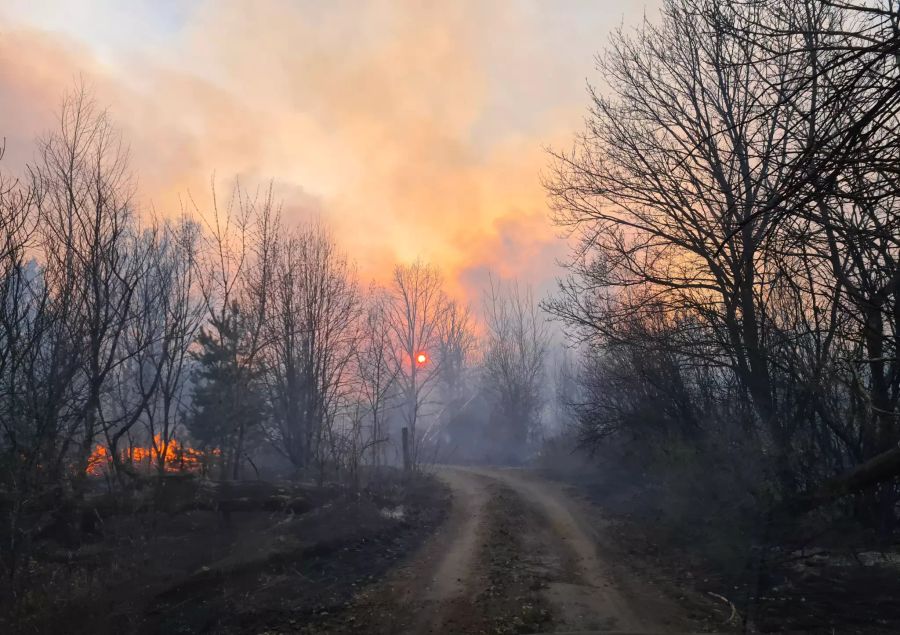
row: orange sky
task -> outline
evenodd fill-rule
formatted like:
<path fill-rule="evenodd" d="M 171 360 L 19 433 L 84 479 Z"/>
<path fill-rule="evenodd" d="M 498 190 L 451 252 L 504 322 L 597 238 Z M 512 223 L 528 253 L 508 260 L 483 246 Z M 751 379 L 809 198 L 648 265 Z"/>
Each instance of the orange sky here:
<path fill-rule="evenodd" d="M 222 189 L 237 174 L 248 185 L 274 179 L 289 219 L 315 213 L 324 217 L 358 265 L 362 280 L 383 279 L 395 262 L 421 257 L 442 267 L 452 292 L 476 302 L 488 271 L 531 282 L 543 295 L 559 272 L 553 261 L 567 252 L 550 222 L 540 175 L 549 162 L 544 148 L 566 146 L 580 127 L 587 103 L 585 82 L 603 83 L 593 70 L 593 55 L 601 50 L 611 28 L 636 23 L 645 8 L 641 2 L 488 0 L 477 2 L 448 2 L 359 0 L 340 2 L 176 2 L 172 0 L 96 0 L 57 2 L 6 0 L 0 10 L 0 135 L 7 138 L 6 170 L 15 169 L 31 157 L 33 138 L 49 127 L 63 92 L 81 75 L 111 112 L 129 142 L 142 205 L 173 213 L 188 190 L 200 204 L 208 200 L 209 180 L 214 171 Z"/>

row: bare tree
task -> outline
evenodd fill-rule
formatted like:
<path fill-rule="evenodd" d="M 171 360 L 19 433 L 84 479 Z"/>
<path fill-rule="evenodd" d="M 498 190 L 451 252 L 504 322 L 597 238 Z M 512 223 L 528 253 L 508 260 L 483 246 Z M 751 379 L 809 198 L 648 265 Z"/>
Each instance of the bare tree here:
<path fill-rule="evenodd" d="M 523 460 L 529 444 L 540 434 L 541 414 L 545 401 L 544 384 L 545 361 L 549 345 L 548 326 L 529 288 L 521 288 L 517 281 L 505 285 L 491 279 L 490 288 L 485 292 L 484 311 L 487 332 L 484 347 L 483 382 L 495 401 L 492 425 L 496 428 L 494 435 L 506 449 L 506 460 Z"/>
<path fill-rule="evenodd" d="M 158 295 L 159 300 L 154 312 L 158 323 L 159 336 L 150 353 L 160 367 L 160 377 L 156 399 L 147 400 L 145 408 L 145 423 L 157 470 L 163 473 L 180 429 L 182 416 L 187 406 L 184 393 L 189 372 L 189 351 L 200 325 L 204 310 L 195 282 L 197 250 L 200 238 L 198 225 L 185 217 L 165 223 L 155 248 L 152 270 L 150 274 L 159 286 Z"/>
<path fill-rule="evenodd" d="M 800 181 L 800 187 L 784 196 L 789 203 L 778 217 L 780 226 L 807 229 L 804 236 L 833 279 L 831 297 L 842 320 L 837 336 L 837 352 L 844 360 L 850 408 L 835 409 L 821 417 L 857 423 L 858 433 L 847 425 L 854 437 L 853 459 L 874 461 L 889 452 L 900 466 L 898 412 L 897 312 L 900 277 L 895 261 L 897 251 L 898 195 L 895 160 L 899 152 L 897 114 L 900 107 L 900 58 L 897 54 L 899 9 L 893 3 L 879 2 L 855 4 L 835 2 L 783 4 L 773 20 L 759 24 L 737 23 L 739 32 L 759 38 L 792 42 L 789 55 L 807 60 L 802 87 L 814 97 L 799 103 L 810 126 L 802 131 L 808 152 L 791 157 L 787 167 L 796 174 L 816 175 Z M 873 520 L 885 530 L 894 524 L 897 487 L 886 483 L 866 502 Z"/>
<path fill-rule="evenodd" d="M 40 498 L 48 483 L 46 466 L 58 461 L 55 435 L 58 423 L 55 418 L 49 421 L 40 417 L 40 406 L 47 397 L 47 385 L 41 381 L 43 369 L 35 363 L 50 340 L 50 332 L 57 318 L 50 305 L 46 287 L 42 282 L 40 268 L 27 254 L 34 249 L 39 218 L 36 205 L 37 192 L 29 185 L 0 172 L 0 466 L 0 485 L 9 497 L 8 516 L 3 518 L 8 537 L 0 547 L 0 566 L 6 579 L 15 579 L 27 544 L 26 515 Z M 57 369 L 66 386 L 71 375 L 71 366 Z M 0 160 L 4 150 L 0 146 Z"/>
<path fill-rule="evenodd" d="M 409 265 L 397 265 L 389 291 L 391 295 L 388 320 L 394 342 L 394 366 L 397 370 L 397 379 L 406 404 L 404 413 L 410 436 L 409 460 L 412 467 L 417 466 L 420 437 L 417 432 L 417 423 L 423 407 L 434 388 L 439 375 L 433 359 L 433 352 L 438 348 L 440 340 L 440 325 L 446 312 L 447 300 L 442 288 L 442 279 L 436 268 L 418 260 Z"/>
<path fill-rule="evenodd" d="M 779 389 L 792 381 L 772 352 L 795 341 L 788 324 L 778 324 L 770 310 L 798 291 L 786 287 L 778 256 L 790 240 L 776 231 L 776 216 L 762 212 L 796 186 L 794 174 L 786 168 L 790 157 L 804 148 L 804 139 L 795 132 L 808 124 L 794 99 L 806 99 L 794 90 L 806 67 L 791 56 L 778 54 L 790 47 L 787 42 L 741 38 L 729 26 L 730 15 L 718 1 L 672 1 L 664 5 L 662 25 L 645 24 L 635 36 L 618 34 L 598 65 L 613 86 L 610 97 L 593 92 L 588 129 L 571 153 L 557 155 L 557 174 L 550 186 L 559 223 L 578 232 L 581 242 L 571 264 L 574 275 L 561 285 L 561 296 L 549 308 L 584 335 L 612 340 L 629 335 L 629 325 L 636 316 L 686 328 L 667 331 L 661 346 L 675 348 L 698 363 L 729 367 L 750 400 L 785 485 L 791 486 L 790 450 L 797 430 L 790 403 L 798 391 Z"/>
<path fill-rule="evenodd" d="M 789 2 L 733 3 L 710 0 L 668 0 L 659 26 L 645 24 L 635 36 L 618 34 L 598 64 L 612 88 L 605 96 L 594 91 L 587 128 L 572 152 L 557 154 L 556 174 L 548 184 L 559 221 L 581 238 L 559 297 L 548 305 L 596 354 L 593 372 L 608 382 L 624 371 L 654 393 L 674 397 L 671 421 L 681 421 L 684 435 L 707 425 L 726 435 L 739 431 L 785 494 L 806 489 L 841 471 L 855 489 L 882 480 L 877 496 L 862 506 L 882 529 L 893 523 L 896 488 L 887 481 L 900 471 L 896 313 L 900 276 L 896 273 L 898 116 L 900 105 L 897 10 L 893 3 Z M 638 403 L 596 396 L 606 414 L 591 418 L 615 422 L 614 408 L 637 409 Z M 696 415 L 709 403 L 727 404 L 728 414 L 713 419 Z M 681 384 L 660 380 L 657 369 L 669 367 Z M 828 492 L 849 491 L 839 482 L 829 481 Z"/>
<path fill-rule="evenodd" d="M 66 339 L 72 348 L 66 353 L 80 359 L 80 377 L 83 387 L 83 398 L 75 406 L 78 413 L 71 423 L 77 428 L 76 474 L 85 474 L 94 441 L 110 416 L 107 399 L 113 378 L 147 342 L 129 350 L 124 346 L 126 333 L 138 311 L 137 287 L 148 266 L 147 251 L 137 234 L 132 201 L 133 187 L 128 169 L 127 152 L 106 113 L 99 110 L 82 85 L 65 99 L 60 112 L 58 129 L 41 141 L 38 166 L 34 169 L 34 177 L 42 193 L 40 208 L 43 251 L 45 262 L 43 278 L 66 320 Z M 69 429 L 62 442 L 66 448 L 75 439 L 75 430 Z"/>
<path fill-rule="evenodd" d="M 318 463 L 320 471 L 324 469 L 329 448 L 329 427 L 333 424 L 341 401 L 350 388 L 352 363 L 355 359 L 361 301 L 353 269 L 339 250 L 329 232 L 319 223 L 284 234 L 275 247 L 271 286 L 264 291 L 271 296 L 267 304 L 265 343 L 266 377 L 273 409 L 274 423 L 273 431 L 277 446 L 298 470 Z"/>
<path fill-rule="evenodd" d="M 439 338 L 438 359 L 442 397 L 445 407 L 454 403 L 458 405 L 467 393 L 466 380 L 466 373 L 472 363 L 477 345 L 477 338 L 474 332 L 472 315 L 468 306 L 461 305 L 455 301 L 448 301 L 443 317 L 439 323 Z"/>
<path fill-rule="evenodd" d="M 370 447 L 372 463 L 377 466 L 383 463 L 384 446 L 389 441 L 388 432 L 385 428 L 385 416 L 391 405 L 390 398 L 394 393 L 399 370 L 394 363 L 392 331 L 388 320 L 389 315 L 388 298 L 382 289 L 374 288 L 368 293 L 366 310 L 363 317 L 356 362 L 360 392 L 371 422 Z"/>

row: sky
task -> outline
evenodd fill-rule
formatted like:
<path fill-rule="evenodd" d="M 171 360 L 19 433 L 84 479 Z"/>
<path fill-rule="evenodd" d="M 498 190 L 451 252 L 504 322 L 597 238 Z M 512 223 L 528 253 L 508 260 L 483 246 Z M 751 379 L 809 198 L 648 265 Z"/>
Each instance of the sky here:
<path fill-rule="evenodd" d="M 7 152 L 0 169 L 16 171 L 34 156 L 34 139 L 49 129 L 63 96 L 81 78 L 111 115 L 128 143 L 141 209 L 176 215 L 188 194 L 202 208 L 209 205 L 211 180 L 224 192 L 236 176 L 249 188 L 273 180 L 288 223 L 316 216 L 326 221 L 357 267 L 361 281 L 385 281 L 395 264 L 420 257 L 442 268 L 450 293 L 477 304 L 488 274 L 530 283 L 541 297 L 551 290 L 568 247 L 551 221 L 541 177 L 551 163 L 546 148 L 567 148 L 581 128 L 588 104 L 587 83 L 603 86 L 593 64 L 612 30 L 655 15 L 660 0 L 496 0 L 431 2 L 426 0 L 243 1 L 213 0 L 1 0 L 0 5 L 0 137 L 5 137 Z"/>

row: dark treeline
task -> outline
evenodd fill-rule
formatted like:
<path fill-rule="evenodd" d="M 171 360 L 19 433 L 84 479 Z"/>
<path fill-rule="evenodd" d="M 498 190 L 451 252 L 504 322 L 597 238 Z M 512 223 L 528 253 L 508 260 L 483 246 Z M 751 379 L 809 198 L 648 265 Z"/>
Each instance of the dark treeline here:
<path fill-rule="evenodd" d="M 250 191 L 237 183 L 224 198 L 213 189 L 208 205 L 188 195 L 184 209 L 156 216 L 140 212 L 126 147 L 107 115 L 81 86 L 64 99 L 54 130 L 38 140 L 34 162 L 18 175 L 0 171 L 0 499 L 3 576 L 26 570 L 31 545 L 49 535 L 78 543 L 80 508 L 99 488 L 121 496 L 158 476 L 188 467 L 216 480 L 275 476 L 359 484 L 362 466 L 402 465 L 401 428 L 409 432 L 409 467 L 437 458 L 449 419 L 477 394 L 491 407 L 494 421 L 491 444 L 507 453 L 500 460 L 520 460 L 536 437 L 541 408 L 540 387 L 547 342 L 546 328 L 529 292 L 495 282 L 483 300 L 489 323 L 478 333 L 471 310 L 448 297 L 439 270 L 422 262 L 397 266 L 387 285 L 362 288 L 354 267 L 321 221 L 285 222 L 271 187 Z"/>
<path fill-rule="evenodd" d="M 900 18 L 896 2 L 666 0 L 660 21 L 614 37 L 597 64 L 610 90 L 594 91 L 586 127 L 571 152 L 558 153 L 549 183 L 557 221 L 580 238 L 558 296 L 548 306 L 587 348 L 572 401 L 582 442 L 593 449 L 625 446 L 645 471 L 661 465 L 670 477 L 694 469 L 696 492 L 716 487 L 719 499 L 766 509 L 807 509 L 845 494 L 843 511 L 881 533 L 896 527 L 900 385 L 897 340 L 900 323 L 900 218 L 898 168 L 900 105 Z"/>

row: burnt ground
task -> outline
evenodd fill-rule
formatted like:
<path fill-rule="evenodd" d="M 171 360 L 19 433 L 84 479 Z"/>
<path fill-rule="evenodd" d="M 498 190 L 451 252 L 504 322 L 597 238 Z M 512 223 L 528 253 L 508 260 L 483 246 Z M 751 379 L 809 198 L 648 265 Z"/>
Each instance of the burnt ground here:
<path fill-rule="evenodd" d="M 98 539 L 73 549 L 43 543 L 32 565 L 32 593 L 21 600 L 18 615 L 2 617 L 0 633 L 249 633 L 318 635 L 327 633 L 496 634 L 592 631 L 666 632 L 900 633 L 900 559 L 893 551 L 847 550 L 823 538 L 803 549 L 771 545 L 764 555 L 747 548 L 748 537 L 724 536 L 711 511 L 680 525 L 650 504 L 640 489 L 586 482 L 556 482 L 527 469 L 441 468 L 436 476 L 352 495 L 332 490 L 326 502 L 305 513 L 191 511 L 173 514 L 145 512 L 103 519 Z"/>
<path fill-rule="evenodd" d="M 450 503 L 444 486 L 428 477 L 407 485 L 398 484 L 356 494 L 338 494 L 325 504 L 304 514 L 251 511 L 230 513 L 227 517 L 218 512 L 194 510 L 173 515 L 149 512 L 106 518 L 94 540 L 71 550 L 51 543 L 39 544 L 30 567 L 32 577 L 29 595 L 20 599 L 17 613 L 0 615 L 0 633 L 197 633 L 292 632 L 326 621 L 341 610 L 359 589 L 382 576 L 397 560 L 413 550 L 440 524 Z"/>
<path fill-rule="evenodd" d="M 599 478 L 574 479 L 566 475 L 570 493 L 601 508 L 601 546 L 617 562 L 628 562 L 632 576 L 647 578 L 666 588 L 692 616 L 710 615 L 707 601 L 718 603 L 722 629 L 772 633 L 846 633 L 887 634 L 900 632 L 900 544 L 877 544 L 856 527 L 846 526 L 825 514 L 805 518 L 788 533 L 779 533 L 778 527 L 765 528 L 764 521 L 736 523 L 719 506 L 711 504 L 689 519 L 673 518 L 669 504 L 637 486 L 623 486 L 620 479 L 612 482 Z"/>

